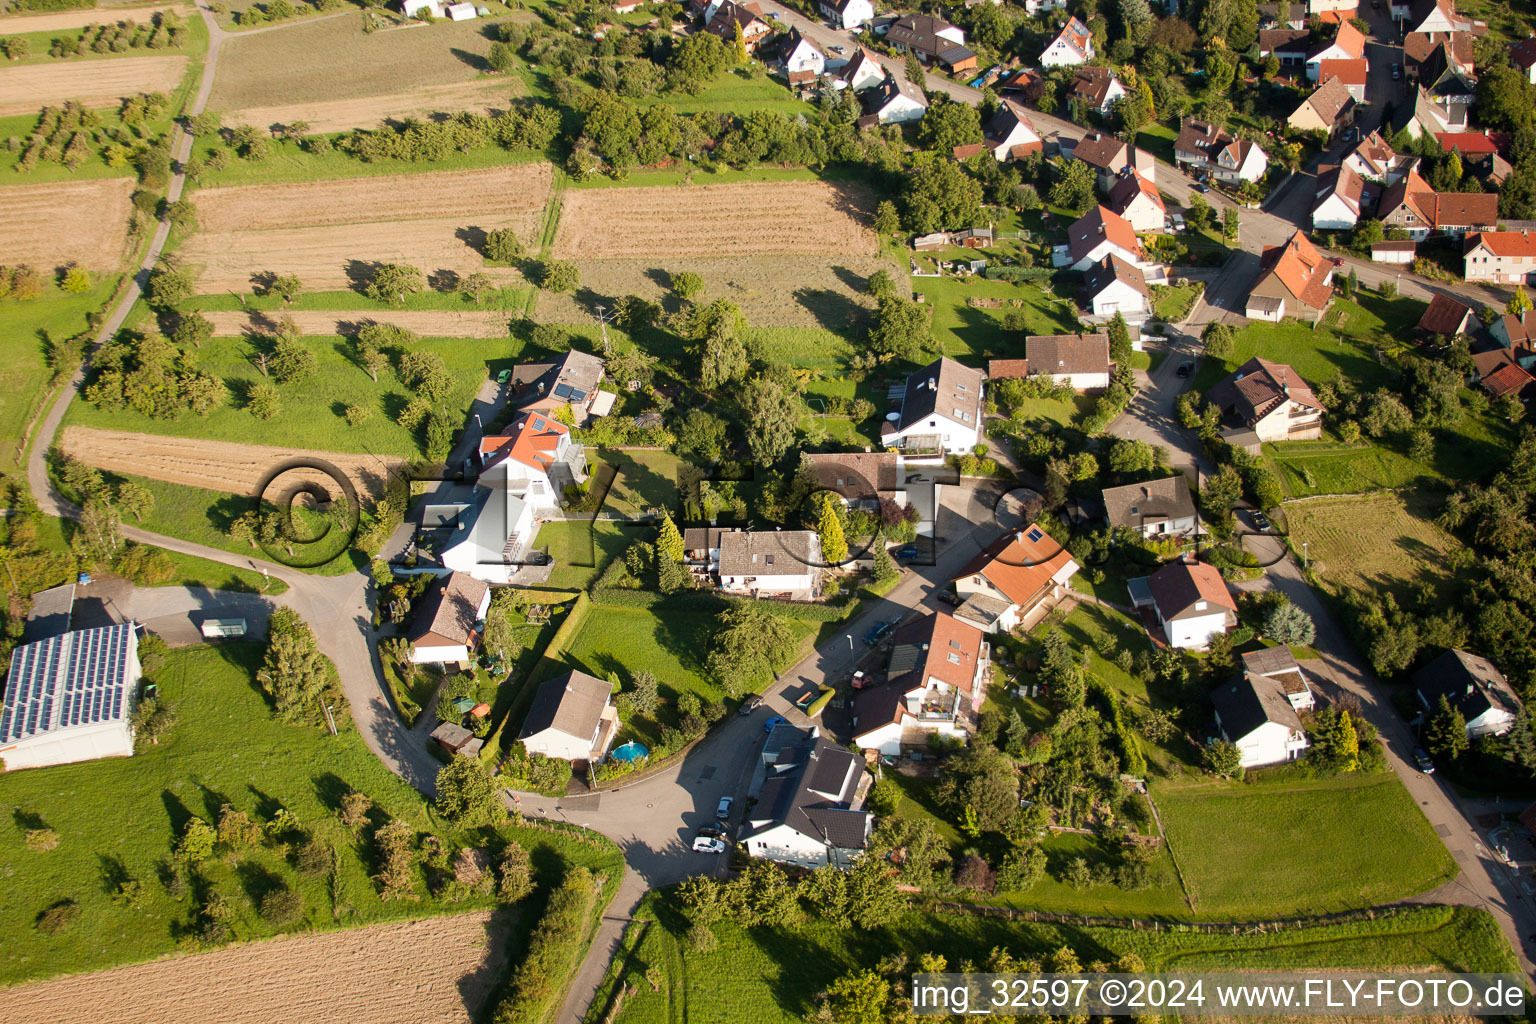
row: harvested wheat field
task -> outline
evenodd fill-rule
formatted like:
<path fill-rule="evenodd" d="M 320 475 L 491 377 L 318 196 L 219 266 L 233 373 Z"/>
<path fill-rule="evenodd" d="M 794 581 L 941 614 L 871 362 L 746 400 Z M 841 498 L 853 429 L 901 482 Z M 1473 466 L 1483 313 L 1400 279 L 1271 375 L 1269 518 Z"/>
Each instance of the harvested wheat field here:
<path fill-rule="evenodd" d="M 26 65 L 0 69 L 0 117 L 36 113 L 45 105 L 75 99 L 88 107 L 113 106 L 123 97 L 157 91 L 171 92 L 182 80 L 188 60 L 185 56 L 146 56 L 141 57 Z"/>
<path fill-rule="evenodd" d="M 88 25 L 131 20 L 139 24 L 148 24 L 158 12 L 174 10 L 182 14 L 189 14 L 189 9 L 178 4 L 140 7 L 117 7 L 107 10 L 89 8 L 29 15 L 25 14 L 0 17 L 0 35 L 19 33 L 52 32 L 84 27 Z"/>
<path fill-rule="evenodd" d="M 308 336 L 354 336 L 361 327 L 372 323 L 386 323 L 410 330 L 424 338 L 506 338 L 509 330 L 509 314 L 504 311 L 405 310 L 383 313 L 376 311 L 207 311 L 202 314 L 213 323 L 215 337 L 237 337 L 272 334 L 282 317 L 290 317 L 297 325 L 301 333 Z"/>
<path fill-rule="evenodd" d="M 1390 590 L 1403 599 L 1418 585 L 1439 585 L 1452 575 L 1452 555 L 1462 544 L 1433 522 L 1434 511 L 1426 500 L 1413 495 L 1408 502 L 1393 492 L 1290 500 L 1283 504 L 1291 550 L 1300 551 L 1306 543 L 1311 570 L 1334 592 Z"/>
<path fill-rule="evenodd" d="M 816 257 L 760 256 L 734 259 L 578 260 L 583 295 L 591 292 L 610 300 L 634 293 L 672 309 L 677 303 L 668 290 L 671 273 L 687 270 L 699 273 L 705 284 L 704 301 L 722 297 L 737 303 L 750 324 L 758 327 L 815 328 L 843 331 L 874 307 L 873 299 L 865 292 L 867 279 L 877 270 L 885 269 L 897 282 L 908 280 L 891 263 L 871 256 L 832 260 Z M 592 314 L 571 295 L 541 293 L 537 306 L 537 320 L 553 323 L 575 323 L 588 321 Z"/>
<path fill-rule="evenodd" d="M 480 20 L 363 33 L 362 13 L 284 27 L 281 31 L 240 36 L 227 40 L 221 50 L 219 68 L 207 109 L 229 110 L 374 97 L 477 79 L 489 68 L 485 60 L 491 43 Z"/>
<path fill-rule="evenodd" d="M 402 458 L 193 439 L 75 426 L 67 427 L 61 435 L 61 449 L 86 463 L 106 471 L 252 497 L 259 485 L 276 467 L 289 460 L 299 458 L 319 459 L 331 464 L 350 479 L 358 492 L 383 493 L 387 476 L 400 472 L 407 464 Z M 323 483 L 328 479 L 322 472 L 297 470 L 283 475 L 279 488 L 303 481 Z M 335 497 L 335 487 L 327 486 Z"/>
<path fill-rule="evenodd" d="M 220 950 L 18 986 L 6 991 L 7 1024 L 52 1024 L 67 1020 L 85 1024 L 163 1024 L 168 1021 L 209 1021 L 221 1024 L 335 1024 L 469 1024 L 485 1004 L 502 970 L 503 930 L 492 926 L 490 913 L 476 913 L 263 941 Z"/>
<path fill-rule="evenodd" d="M 238 232 L 354 223 L 459 218 L 467 225 L 486 215 L 501 220 L 540 213 L 549 198 L 553 172 L 550 164 L 541 162 L 469 171 L 337 179 L 288 184 L 244 186 L 198 190 L 194 195 L 200 230 L 205 233 Z"/>
<path fill-rule="evenodd" d="M 263 130 L 300 121 L 307 122 L 311 133 L 330 133 L 373 127 L 384 121 L 424 120 L 434 114 L 466 111 L 494 116 L 510 107 L 509 99 L 522 92 L 520 79 L 504 78 L 492 81 L 474 81 L 422 88 L 411 92 L 275 106 L 245 108 L 224 115 L 224 124 L 232 126 L 251 125 Z"/>
<path fill-rule="evenodd" d="M 729 257 L 769 255 L 869 256 L 877 251 L 877 237 L 866 225 L 873 203 L 867 189 L 825 182 L 809 181 L 575 190 L 566 191 L 554 251 L 559 258 L 609 259 L 646 259 L 672 257 Z"/>
<path fill-rule="evenodd" d="M 131 212 L 130 196 L 136 184 L 132 178 L 108 178 L 74 182 L 0 187 L 0 253 L 6 262 L 26 262 L 49 268 L 73 262 L 95 270 L 114 270 L 120 261 Z"/>
<path fill-rule="evenodd" d="M 376 263 L 409 263 L 428 274 L 448 272 L 463 276 L 482 270 L 497 284 L 521 283 L 521 275 L 515 269 L 488 267 L 480 254 L 461 236 L 466 228 L 462 218 L 257 231 L 199 233 L 180 249 L 184 261 L 199 269 L 198 292 L 250 291 L 253 275 L 267 272 L 296 275 L 312 291 L 348 290 L 368 281 Z M 476 225 L 481 231 L 511 226 L 521 232 L 527 225 L 526 218 L 480 219 Z"/>

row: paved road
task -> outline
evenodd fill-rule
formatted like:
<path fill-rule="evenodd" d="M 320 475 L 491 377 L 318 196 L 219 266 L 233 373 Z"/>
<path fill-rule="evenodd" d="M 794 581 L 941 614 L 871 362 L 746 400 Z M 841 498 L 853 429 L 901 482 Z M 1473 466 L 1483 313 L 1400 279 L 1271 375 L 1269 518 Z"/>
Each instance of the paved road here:
<path fill-rule="evenodd" d="M 1140 440 L 1165 449 L 1169 454 L 1171 465 L 1189 475 L 1210 473 L 1214 469 L 1205 456 L 1197 435 L 1179 426 L 1174 412 L 1178 396 L 1193 378 L 1178 377 L 1178 365 L 1190 360 L 1198 372 L 1201 348 L 1195 328 L 1171 327 L 1160 345 L 1166 355 L 1153 373 L 1136 370 L 1139 389 L 1130 406 L 1106 428 L 1116 436 Z"/>

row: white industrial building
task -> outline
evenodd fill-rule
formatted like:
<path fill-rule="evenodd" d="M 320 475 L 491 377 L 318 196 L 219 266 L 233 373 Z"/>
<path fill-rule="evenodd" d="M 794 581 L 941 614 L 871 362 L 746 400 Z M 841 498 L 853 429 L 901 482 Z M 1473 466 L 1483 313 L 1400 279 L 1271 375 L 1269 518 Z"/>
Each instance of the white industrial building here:
<path fill-rule="evenodd" d="M 19 647 L 13 652 L 0 721 L 0 760 L 7 771 L 113 757 L 133 755 L 132 716 L 141 675 L 135 623 L 128 622 L 106 627 L 63 634 Z"/>

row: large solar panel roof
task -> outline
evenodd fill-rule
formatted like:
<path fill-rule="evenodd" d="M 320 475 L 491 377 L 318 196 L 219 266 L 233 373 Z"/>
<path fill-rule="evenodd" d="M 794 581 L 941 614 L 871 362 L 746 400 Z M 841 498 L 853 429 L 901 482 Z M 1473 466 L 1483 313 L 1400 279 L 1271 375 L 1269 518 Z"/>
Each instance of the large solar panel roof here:
<path fill-rule="evenodd" d="M 7 743 L 48 732 L 121 720 L 129 714 L 130 687 L 137 685 L 137 678 L 130 678 L 135 625 L 130 622 L 102 628 L 68 633 L 15 649 L 0 712 L 0 743 Z"/>

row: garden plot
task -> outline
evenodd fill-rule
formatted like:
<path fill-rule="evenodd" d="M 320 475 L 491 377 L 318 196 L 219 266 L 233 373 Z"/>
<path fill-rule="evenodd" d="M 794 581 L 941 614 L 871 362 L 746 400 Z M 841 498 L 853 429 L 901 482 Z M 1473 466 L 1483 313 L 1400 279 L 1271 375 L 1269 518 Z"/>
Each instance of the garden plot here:
<path fill-rule="evenodd" d="M 731 257 L 777 255 L 836 256 L 873 256 L 877 250 L 877 238 L 867 225 L 873 199 L 867 189 L 835 183 L 811 181 L 574 190 L 566 192 L 553 253 L 564 259 L 651 259 L 671 257 Z"/>
<path fill-rule="evenodd" d="M 142 7 L 118 7 L 108 10 L 88 8 L 38 14 L 24 14 L 0 17 L 0 35 L 43 32 L 56 32 L 109 22 L 132 20 L 140 24 L 149 24 L 157 13 L 168 11 L 186 13 L 187 9 L 177 4 Z"/>
<path fill-rule="evenodd" d="M 338 1020 L 357 1024 L 469 1024 L 488 998 L 503 967 L 503 934 L 486 911 L 446 917 L 270 940 L 215 951 L 24 985 L 7 991 L 6 1020 L 12 1024 L 50 1024 L 65 1020 L 142 1024 L 197 1020 L 236 1024 L 327 1024 Z"/>
<path fill-rule="evenodd" d="M 32 64 L 0 69 L 0 117 L 37 113 L 45 105 L 76 99 L 87 107 L 115 106 L 123 97 L 144 93 L 173 91 L 182 79 L 188 60 L 185 56 L 146 56 L 115 59 Z"/>
<path fill-rule="evenodd" d="M 591 314 L 582 303 L 592 294 L 611 300 L 633 293 L 668 305 L 670 274 L 686 270 L 700 274 L 706 288 L 701 302 L 723 297 L 736 303 L 754 327 L 818 327 L 835 331 L 849 330 L 875 304 L 865 290 L 868 278 L 878 270 L 885 270 L 897 281 L 907 281 L 892 264 L 870 256 L 835 259 L 787 256 L 759 256 L 731 259 L 603 260 L 578 260 L 581 284 L 580 296 L 541 294 L 537 315 L 539 320 L 556 323 L 585 322 Z"/>
<path fill-rule="evenodd" d="M 1402 597 L 1419 584 L 1438 584 L 1451 574 L 1451 553 L 1462 547 L 1458 541 L 1394 493 L 1373 494 L 1287 501 L 1283 506 L 1289 529 L 1290 547 L 1299 552 L 1305 542 L 1310 568 L 1334 592 L 1355 591 L 1370 592 L 1385 588 Z"/>
<path fill-rule="evenodd" d="M 434 114 L 466 111 L 494 116 L 510 107 L 509 98 L 521 91 L 519 79 L 501 79 L 493 81 L 474 81 L 421 88 L 412 92 L 271 106 L 249 107 L 231 112 L 223 118 L 226 125 L 250 125 L 264 130 L 301 121 L 308 123 L 310 133 L 332 133 L 377 126 L 382 121 L 402 121 L 412 118 L 423 120 Z"/>
<path fill-rule="evenodd" d="M 238 337 L 273 333 L 282 317 L 291 317 L 302 334 L 310 336 L 337 335 L 354 336 L 361 327 L 370 323 L 386 323 L 410 330 L 422 337 L 447 338 L 505 338 L 508 334 L 508 316 L 507 312 L 430 310 L 381 312 L 377 311 L 299 311 L 209 311 L 202 314 L 213 323 L 215 337 Z"/>
<path fill-rule="evenodd" d="M 9 263 L 27 262 L 48 269 L 71 262 L 96 270 L 113 270 L 119 263 L 131 213 L 130 197 L 136 183 L 130 178 L 108 178 L 75 182 L 0 187 L 0 258 Z"/>
<path fill-rule="evenodd" d="M 251 497 L 274 469 L 293 459 L 306 458 L 327 461 L 348 477 L 358 492 L 382 493 L 388 476 L 402 473 L 407 462 L 399 457 L 365 455 L 184 438 L 75 426 L 64 429 L 59 446 L 68 454 L 105 471 Z M 337 488 L 322 471 L 298 471 L 283 474 L 280 487 L 303 481 L 325 484 L 334 497 Z"/>

